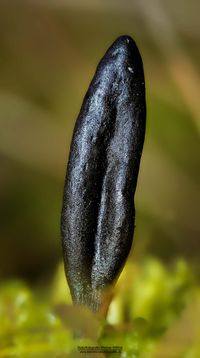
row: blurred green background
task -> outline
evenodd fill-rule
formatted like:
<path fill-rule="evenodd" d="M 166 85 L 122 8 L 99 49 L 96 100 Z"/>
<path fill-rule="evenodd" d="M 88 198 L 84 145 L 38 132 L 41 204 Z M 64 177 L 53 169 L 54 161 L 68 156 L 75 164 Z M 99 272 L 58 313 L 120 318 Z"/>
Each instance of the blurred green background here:
<path fill-rule="evenodd" d="M 200 3 L 196 0 L 148 0 L 119 1 L 87 0 L 48 0 L 6 1 L 0 0 L 0 151 L 1 169 L 0 182 L 1 214 L 0 231 L 1 239 L 0 262 L 0 277 L 2 284 L 18 279 L 26 281 L 31 289 L 50 287 L 62 255 L 60 235 L 60 214 L 66 165 L 73 128 L 84 96 L 98 62 L 112 42 L 120 35 L 127 34 L 135 39 L 143 58 L 146 82 L 147 108 L 147 130 L 136 196 L 136 226 L 133 249 L 127 265 L 136 265 L 141 275 L 147 264 L 148 284 L 142 277 L 141 300 L 145 295 L 142 290 L 149 285 L 152 275 L 166 281 L 163 272 L 172 269 L 171 278 L 184 267 L 186 278 L 190 275 L 190 286 L 199 292 L 200 252 L 199 195 L 200 158 L 199 154 L 200 108 L 199 102 L 200 84 L 200 27 L 199 23 Z M 151 316 L 145 315 L 145 310 L 139 311 L 135 313 L 146 319 Z M 126 282 L 133 284 L 134 273 Z M 173 291 L 171 295 L 180 295 Z"/>

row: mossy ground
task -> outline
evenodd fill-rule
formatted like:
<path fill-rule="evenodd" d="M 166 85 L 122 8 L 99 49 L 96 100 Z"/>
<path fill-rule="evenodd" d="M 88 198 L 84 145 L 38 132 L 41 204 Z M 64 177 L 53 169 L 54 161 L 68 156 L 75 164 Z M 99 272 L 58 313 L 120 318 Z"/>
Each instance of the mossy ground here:
<path fill-rule="evenodd" d="M 194 274 L 183 259 L 177 259 L 173 265 L 168 266 L 151 257 L 135 264 L 128 262 L 116 286 L 114 298 L 110 306 L 106 321 L 100 321 L 86 309 L 72 306 L 69 290 L 66 284 L 62 264 L 59 265 L 52 282 L 41 294 L 41 290 L 28 287 L 24 282 L 14 280 L 1 285 L 0 292 L 0 315 L 1 319 L 0 332 L 0 357 L 21 357 L 25 358 L 38 357 L 74 357 L 82 354 L 78 352 L 78 347 L 99 346 L 111 347 L 116 346 L 122 347 L 122 354 L 112 353 L 87 354 L 91 357 L 115 356 L 126 357 L 167 357 L 196 358 L 200 356 L 200 328 L 199 324 L 200 314 L 200 289 L 194 278 Z"/>

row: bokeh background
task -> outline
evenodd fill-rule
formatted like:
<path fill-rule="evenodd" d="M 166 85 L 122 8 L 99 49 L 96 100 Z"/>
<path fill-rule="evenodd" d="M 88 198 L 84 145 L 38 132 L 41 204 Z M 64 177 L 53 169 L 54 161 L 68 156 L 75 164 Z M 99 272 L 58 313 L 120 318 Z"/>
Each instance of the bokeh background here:
<path fill-rule="evenodd" d="M 96 66 L 108 47 L 119 35 L 127 34 L 133 37 L 137 43 L 143 59 L 146 82 L 147 108 L 147 130 L 136 196 L 136 227 L 133 249 L 128 261 L 129 265 L 137 265 L 142 271 L 143 265 L 153 264 L 153 278 L 161 271 L 181 263 L 190 274 L 192 284 L 198 291 L 200 267 L 199 253 L 200 249 L 199 189 L 200 163 L 199 151 L 200 109 L 199 101 L 200 85 L 200 26 L 199 22 L 200 4 L 198 0 L 132 0 L 111 0 L 107 2 L 102 0 L 17 0 L 1 1 L 0 6 L 0 194 L 1 199 L 0 246 L 0 278 L 3 286 L 12 280 L 23 280 L 33 289 L 41 286 L 48 287 L 62 258 L 60 232 L 60 215 L 65 172 L 72 132 L 84 95 L 95 71 Z"/>

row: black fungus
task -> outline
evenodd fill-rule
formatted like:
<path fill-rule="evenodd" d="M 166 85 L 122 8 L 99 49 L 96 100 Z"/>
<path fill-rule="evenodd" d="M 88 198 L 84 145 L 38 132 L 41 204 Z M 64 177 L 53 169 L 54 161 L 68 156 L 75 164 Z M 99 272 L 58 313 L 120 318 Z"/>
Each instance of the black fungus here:
<path fill-rule="evenodd" d="M 85 305 L 94 311 L 98 311 L 102 303 L 102 291 L 113 284 L 116 280 L 123 267 L 131 248 L 133 236 L 135 215 L 134 198 L 145 132 L 146 107 L 145 102 L 145 87 L 142 60 L 136 44 L 130 36 L 121 36 L 110 47 L 100 62 L 84 99 L 75 127 L 72 140 L 64 190 L 63 204 L 61 222 L 62 242 L 66 275 L 74 302 Z"/>

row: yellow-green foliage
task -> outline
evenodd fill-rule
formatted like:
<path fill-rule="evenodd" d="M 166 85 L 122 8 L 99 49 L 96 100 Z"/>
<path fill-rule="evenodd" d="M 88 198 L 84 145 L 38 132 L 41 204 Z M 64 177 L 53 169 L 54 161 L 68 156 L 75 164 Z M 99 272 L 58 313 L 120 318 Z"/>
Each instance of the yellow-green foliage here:
<path fill-rule="evenodd" d="M 186 262 L 178 258 L 173 265 L 168 266 L 153 258 L 147 258 L 135 264 L 128 262 L 116 286 L 115 294 L 108 313 L 106 322 L 100 322 L 89 312 L 85 308 L 72 307 L 69 289 L 67 288 L 62 263 L 58 268 L 52 283 L 43 296 L 29 287 L 23 282 L 12 281 L 1 285 L 0 292 L 0 357 L 58 357 L 75 356 L 78 346 L 122 346 L 121 357 L 159 357 L 164 356 L 169 357 L 197 358 L 199 354 L 200 331 L 199 327 L 200 311 L 200 291 Z"/>

